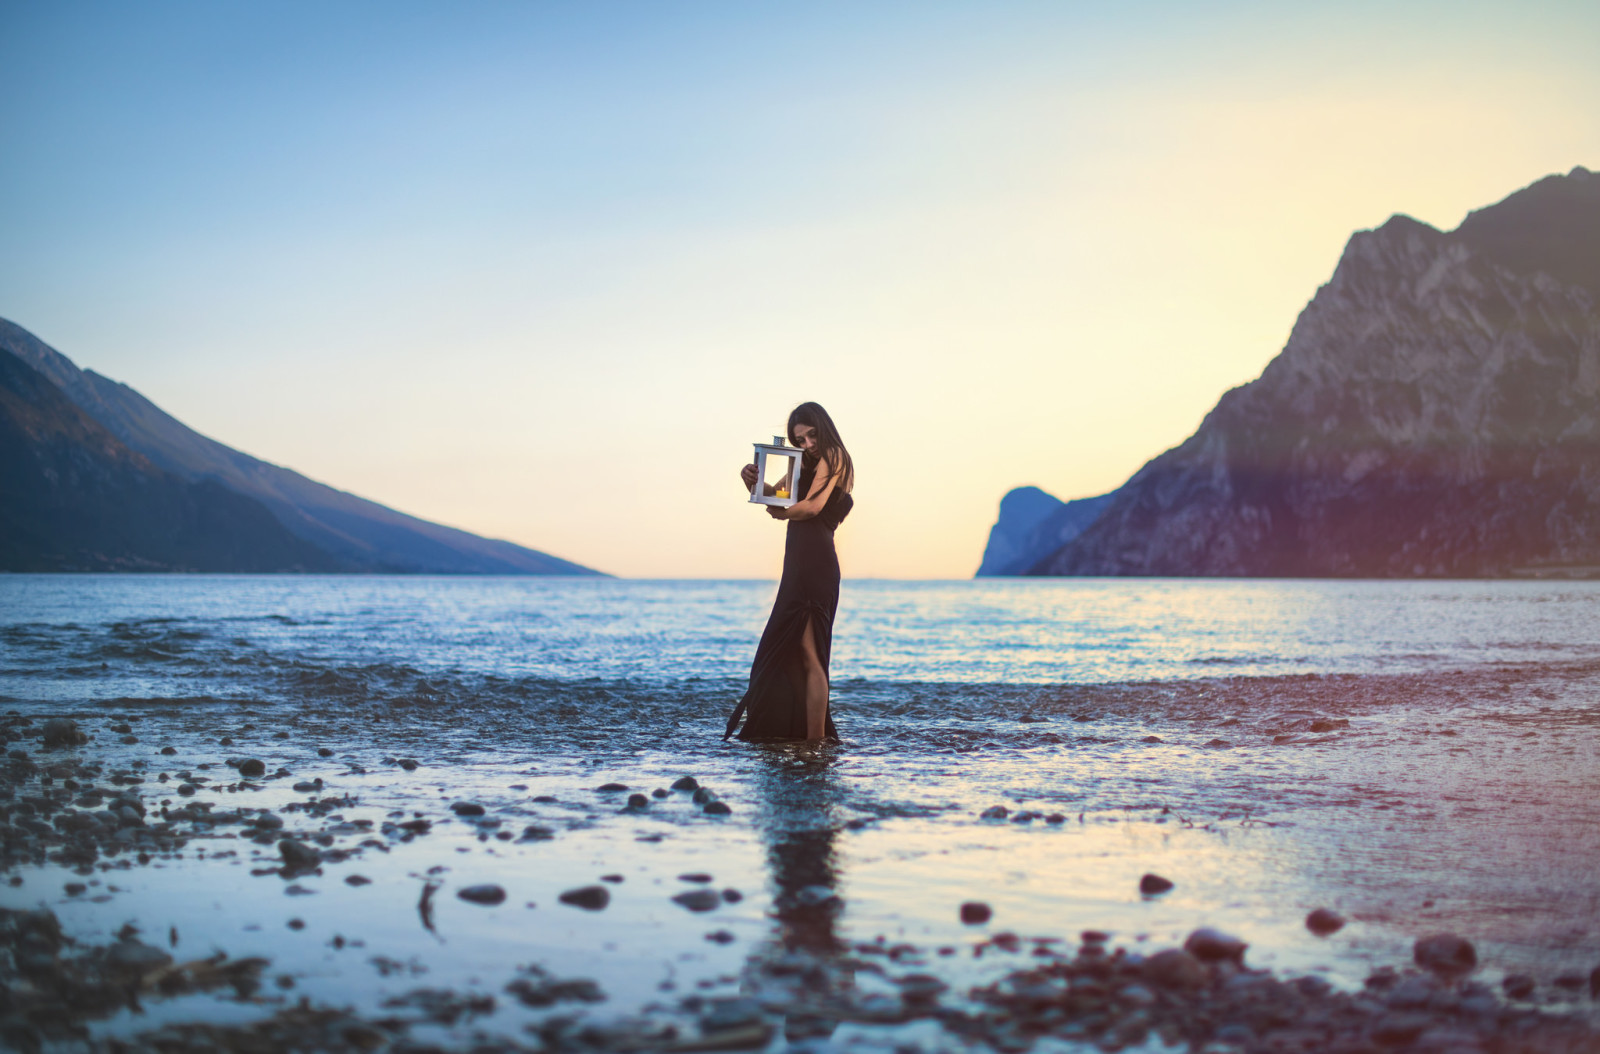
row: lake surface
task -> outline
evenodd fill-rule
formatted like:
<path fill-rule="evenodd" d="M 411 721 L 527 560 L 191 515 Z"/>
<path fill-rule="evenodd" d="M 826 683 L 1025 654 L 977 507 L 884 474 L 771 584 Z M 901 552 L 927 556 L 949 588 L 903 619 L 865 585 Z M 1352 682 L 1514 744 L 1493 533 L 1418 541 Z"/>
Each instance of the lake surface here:
<path fill-rule="evenodd" d="M 167 769 L 219 772 L 241 751 L 293 775 L 255 785 L 212 784 L 200 796 L 282 812 L 308 797 L 288 784 L 315 778 L 350 802 L 344 820 L 430 815 L 434 832 L 326 868 L 289 897 L 280 878 L 251 876 L 274 851 L 241 841 L 225 858 L 188 853 L 94 878 L 93 899 L 61 894 L 70 873 L 55 865 L 23 868 L 0 904 L 51 907 L 74 934 L 102 939 L 130 920 L 155 933 L 178 925 L 188 948 L 270 956 L 283 975 L 323 998 L 372 1008 L 421 982 L 496 989 L 518 964 L 555 963 L 599 980 L 617 1014 L 674 990 L 739 991 L 755 962 L 797 942 L 836 946 L 885 938 L 961 949 L 998 931 L 1065 939 L 1095 927 L 1130 948 L 1160 948 L 1209 923 L 1251 941 L 1251 961 L 1356 987 L 1372 967 L 1406 961 L 1415 936 L 1450 929 L 1476 941 L 1488 979 L 1515 969 L 1541 979 L 1600 965 L 1600 817 L 1600 583 L 1089 580 L 845 581 L 834 635 L 833 702 L 844 743 L 821 749 L 723 743 L 720 727 L 741 691 L 775 584 L 515 578 L 100 576 L 0 576 L 0 706 L 32 717 L 71 715 L 95 733 L 94 756 L 143 774 L 146 801 L 165 801 Z M 688 773 L 714 789 L 732 815 L 714 819 L 676 792 L 630 812 L 598 786 L 613 781 L 647 792 Z M 671 902 L 681 872 L 707 872 L 744 897 L 701 916 Z M 526 846 L 448 812 L 464 798 L 511 825 L 547 824 L 559 837 Z M 617 876 L 609 909 L 587 914 L 557 903 L 560 891 Z M 254 1012 L 185 1002 L 103 1027 L 125 1032 L 179 1016 Z M 488 880 L 508 889 L 507 903 L 485 909 L 450 897 L 451 889 Z M 817 887 L 840 898 L 835 913 L 797 922 L 792 898 Z M 1335 907 L 1352 922 L 1332 938 L 1313 937 L 1301 923 L 1312 907 Z M 962 955 L 934 964 L 960 980 L 981 978 L 991 959 Z M 955 907 L 976 898 L 994 907 L 991 925 L 962 926 Z M 1178 888 L 1154 900 L 1136 891 L 1145 871 L 1172 877 Z M 418 890 L 440 885 L 435 928 L 419 925 Z M 99 730 L 133 721 L 132 745 Z M 1013 813 L 1001 822 L 978 815 L 997 803 Z"/>

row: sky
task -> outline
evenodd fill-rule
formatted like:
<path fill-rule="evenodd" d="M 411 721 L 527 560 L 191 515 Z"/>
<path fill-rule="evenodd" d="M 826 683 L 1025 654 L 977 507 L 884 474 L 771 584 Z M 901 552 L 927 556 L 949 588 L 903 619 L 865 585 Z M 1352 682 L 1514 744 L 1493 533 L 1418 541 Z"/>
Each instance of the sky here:
<path fill-rule="evenodd" d="M 1193 431 L 1222 393 L 1259 375 L 1354 233 L 1400 212 L 1443 228 L 1549 173 L 1600 166 L 1600 6 L 1591 2 L 1369 3 L 679 2 L 30 2 L 0 1 L 0 312 L 87 368 L 131 385 L 188 425 L 230 446 L 407 512 L 627 576 L 772 578 L 780 568 L 783 531 L 740 491 L 737 471 L 805 399 L 828 407 L 857 465 L 856 509 L 836 537 L 846 577 L 960 578 L 973 574 L 1003 493 L 1029 483 L 1065 499 L 1104 493 Z"/>

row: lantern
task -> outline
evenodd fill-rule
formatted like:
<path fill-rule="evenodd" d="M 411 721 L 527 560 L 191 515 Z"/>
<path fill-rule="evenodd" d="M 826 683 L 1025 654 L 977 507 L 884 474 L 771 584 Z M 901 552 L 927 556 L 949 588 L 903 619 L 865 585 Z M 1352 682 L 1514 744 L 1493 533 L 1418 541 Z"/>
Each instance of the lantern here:
<path fill-rule="evenodd" d="M 794 505 L 801 497 L 798 493 L 802 464 L 802 450 L 786 445 L 785 437 L 775 436 L 771 444 L 755 444 L 756 483 L 749 500 L 754 503 L 786 507 Z"/>

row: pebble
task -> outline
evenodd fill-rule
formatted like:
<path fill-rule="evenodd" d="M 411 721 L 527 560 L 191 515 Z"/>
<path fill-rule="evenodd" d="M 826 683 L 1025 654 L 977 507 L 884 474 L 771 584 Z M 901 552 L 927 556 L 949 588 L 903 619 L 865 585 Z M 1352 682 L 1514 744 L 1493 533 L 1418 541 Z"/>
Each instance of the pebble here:
<path fill-rule="evenodd" d="M 710 932 L 705 935 L 705 940 L 715 943 L 724 945 L 732 942 L 736 940 L 735 935 L 727 930 L 723 929 Z"/>
<path fill-rule="evenodd" d="M 1004 820 L 1009 814 L 1009 809 L 1002 805 L 995 805 L 983 810 L 980 814 L 980 819 L 991 820 Z"/>
<path fill-rule="evenodd" d="M 1140 878 L 1139 887 L 1141 894 L 1148 896 L 1163 894 L 1175 888 L 1175 883 L 1164 877 L 1151 873 L 1146 873 Z"/>
<path fill-rule="evenodd" d="M 241 761 L 237 767 L 240 775 L 249 778 L 264 776 L 266 770 L 264 762 L 254 758 L 248 758 Z"/>
<path fill-rule="evenodd" d="M 1477 966 L 1477 956 L 1473 944 L 1456 934 L 1441 933 L 1419 938 L 1414 945 L 1414 960 L 1420 967 L 1444 974 L 1458 974 L 1468 972 Z"/>
<path fill-rule="evenodd" d="M 518 841 L 524 841 L 549 840 L 555 838 L 555 831 L 551 828 L 539 825 L 526 825 Z"/>
<path fill-rule="evenodd" d="M 481 804 L 463 801 L 454 803 L 451 807 L 453 812 L 458 816 L 465 817 L 479 817 L 485 815 L 485 808 Z"/>
<path fill-rule="evenodd" d="M 695 789 L 691 800 L 699 805 L 713 800 L 713 796 L 709 789 L 702 786 Z"/>
<path fill-rule="evenodd" d="M 1192 932 L 1184 943 L 1184 949 L 1200 961 L 1210 962 L 1228 960 L 1242 962 L 1244 953 L 1248 946 L 1246 942 L 1209 927 L 1203 927 Z"/>
<path fill-rule="evenodd" d="M 1164 742 L 1161 737 L 1154 735 L 1147 735 L 1140 740 L 1141 742 L 1151 744 L 1158 744 Z"/>
<path fill-rule="evenodd" d="M 704 805 L 704 813 L 708 815 L 731 815 L 731 809 L 725 802 L 717 801 L 710 801 Z"/>
<path fill-rule="evenodd" d="M 1373 1024 L 1371 1032 L 1372 1039 L 1380 1044 L 1388 1046 L 1399 1046 L 1408 1044 L 1417 1038 L 1433 1021 L 1426 1013 L 1408 1012 L 1396 1012 L 1382 1016 Z"/>
<path fill-rule="evenodd" d="M 165 756 L 174 756 L 177 752 L 175 748 L 169 745 L 168 746 L 164 746 L 160 749 L 159 753 Z"/>
<path fill-rule="evenodd" d="M 1345 918 L 1330 909 L 1318 908 L 1308 914 L 1305 921 L 1305 926 L 1309 931 L 1318 936 L 1328 936 L 1342 929 L 1346 923 Z"/>
<path fill-rule="evenodd" d="M 609 793 L 626 791 L 630 788 L 624 784 L 613 782 L 609 782 L 599 786 L 596 791 Z"/>
<path fill-rule="evenodd" d="M 620 884 L 624 882 L 624 875 L 614 873 L 601 876 L 601 881 L 612 884 Z"/>
<path fill-rule="evenodd" d="M 396 762 L 403 770 L 409 772 L 414 771 L 420 767 L 419 762 L 411 758 L 401 758 Z"/>
<path fill-rule="evenodd" d="M 319 747 L 316 752 L 319 757 L 327 758 L 333 756 L 334 751 L 326 747 Z"/>
<path fill-rule="evenodd" d="M 558 899 L 562 903 L 591 911 L 599 911 L 607 907 L 610 901 L 610 892 L 602 885 L 590 885 L 565 891 L 559 895 Z"/>
<path fill-rule="evenodd" d="M 686 873 L 676 876 L 681 881 L 702 884 L 710 883 L 714 880 L 712 875 L 705 873 L 694 872 L 696 873 Z"/>
<path fill-rule="evenodd" d="M 54 718 L 43 722 L 42 737 L 43 746 L 47 748 L 82 745 L 87 742 L 87 737 L 73 720 L 64 718 Z"/>
<path fill-rule="evenodd" d="M 345 877 L 345 883 L 353 887 L 359 887 L 372 883 L 371 879 L 359 874 L 352 874 Z"/>
<path fill-rule="evenodd" d="M 720 895 L 724 902 L 731 903 L 739 903 L 744 899 L 744 895 L 738 890 L 733 888 L 725 888 Z"/>
<path fill-rule="evenodd" d="M 629 795 L 627 802 L 627 808 L 637 810 L 646 808 L 650 803 L 650 799 L 645 795 L 641 793 L 634 793 Z"/>
<path fill-rule="evenodd" d="M 1142 972 L 1145 980 L 1159 987 L 1173 989 L 1192 989 L 1204 986 L 1207 979 L 1206 970 L 1199 960 L 1186 951 L 1175 949 L 1166 949 L 1151 956 L 1143 963 Z"/>
<path fill-rule="evenodd" d="M 1219 749 L 1232 747 L 1230 741 L 1219 738 L 1214 738 L 1203 745 L 1207 748 L 1217 748 Z"/>
<path fill-rule="evenodd" d="M 987 903 L 979 901 L 970 901 L 960 904 L 959 915 L 961 922 L 968 925 L 980 925 L 988 922 L 992 917 L 992 909 Z"/>
<path fill-rule="evenodd" d="M 457 891 L 458 898 L 471 903 L 487 906 L 493 906 L 503 903 L 506 899 L 507 895 L 503 887 L 493 883 L 468 886 Z"/>
<path fill-rule="evenodd" d="M 284 838 L 278 844 L 278 848 L 288 868 L 295 870 L 307 870 L 317 867 L 321 861 L 320 853 L 316 850 L 292 839 Z"/>
<path fill-rule="evenodd" d="M 1525 999 L 1534 992 L 1536 985 L 1532 978 L 1523 974 L 1509 974 L 1502 980 L 1502 988 L 1509 997 L 1516 999 Z"/>
<path fill-rule="evenodd" d="M 83 895 L 87 890 L 87 884 L 79 882 L 67 882 L 64 886 L 64 890 L 67 896 L 72 897 Z"/>
<path fill-rule="evenodd" d="M 672 790 L 689 791 L 698 789 L 700 785 L 694 777 L 690 776 L 683 776 L 673 782 L 671 785 Z"/>
<path fill-rule="evenodd" d="M 718 893 L 712 890 L 700 888 L 685 891 L 672 897 L 672 901 L 693 912 L 706 912 L 714 909 L 722 904 L 722 899 Z"/>
<path fill-rule="evenodd" d="M 664 788 L 657 788 L 651 792 L 652 796 L 657 799 L 664 799 L 670 796 L 670 792 Z"/>
<path fill-rule="evenodd" d="M 302 919 L 296 918 L 292 918 L 285 924 L 292 930 L 303 930 L 305 927 L 305 923 Z"/>

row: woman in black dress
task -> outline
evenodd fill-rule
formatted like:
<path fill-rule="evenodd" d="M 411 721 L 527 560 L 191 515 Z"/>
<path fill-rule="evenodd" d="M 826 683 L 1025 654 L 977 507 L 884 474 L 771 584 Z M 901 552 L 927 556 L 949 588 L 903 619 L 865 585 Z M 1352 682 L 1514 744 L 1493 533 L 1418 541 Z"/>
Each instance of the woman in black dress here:
<path fill-rule="evenodd" d="M 802 468 L 797 493 L 805 496 L 791 507 L 767 506 L 768 515 L 788 522 L 783 571 L 778 593 L 753 663 L 748 690 L 728 721 L 725 739 L 734 734 L 742 716 L 749 715 L 738 737 L 745 740 L 772 739 L 814 740 L 838 738 L 828 703 L 832 627 L 839 598 L 840 570 L 833 542 L 834 530 L 852 508 L 853 464 L 828 413 L 817 403 L 807 401 L 790 413 L 788 424 L 788 440 L 803 451 Z M 745 466 L 740 475 L 747 490 L 757 484 L 754 464 Z"/>

